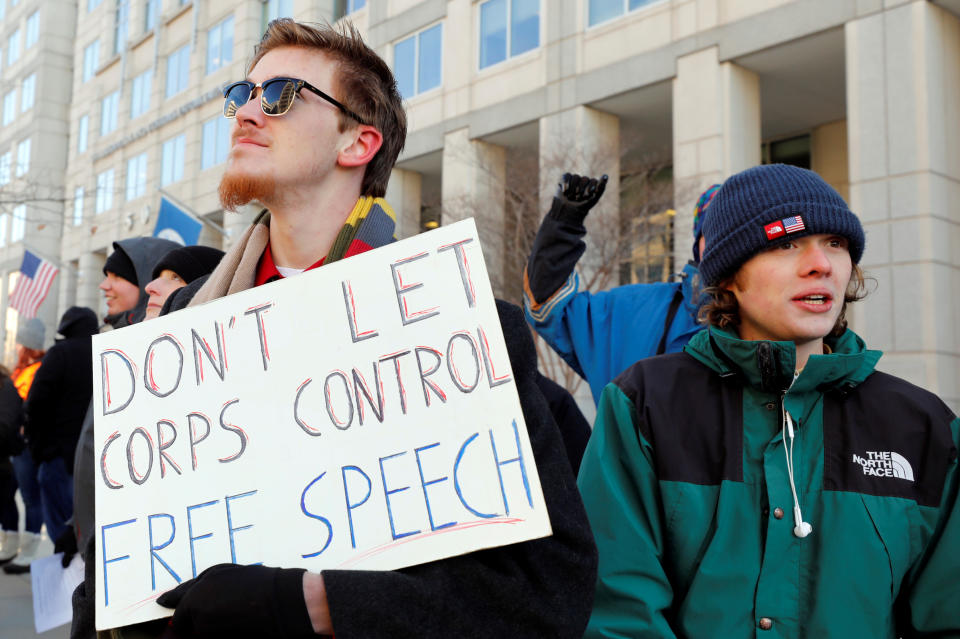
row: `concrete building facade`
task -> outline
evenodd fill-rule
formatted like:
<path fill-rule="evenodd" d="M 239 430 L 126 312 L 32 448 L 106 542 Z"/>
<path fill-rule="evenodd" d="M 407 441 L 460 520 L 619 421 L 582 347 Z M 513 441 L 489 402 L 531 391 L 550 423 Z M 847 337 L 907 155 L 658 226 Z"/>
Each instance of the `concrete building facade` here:
<path fill-rule="evenodd" d="M 312 22 L 347 15 L 394 70 L 408 109 L 409 135 L 386 195 L 398 214 L 400 237 L 412 235 L 426 225 L 476 215 L 496 291 L 514 285 L 520 266 L 507 241 L 512 193 L 507 189 L 520 157 L 533 157 L 534 192 L 543 212 L 562 171 L 611 175 L 608 193 L 588 220 L 592 241 L 583 266 L 604 249 L 602 227 L 621 224 L 633 205 L 620 183 L 639 156 L 656 157 L 671 182 L 675 265 L 688 259 L 692 205 L 703 187 L 763 161 L 791 161 L 817 170 L 846 197 L 867 228 L 867 249 L 862 264 L 876 282 L 868 298 L 854 307 L 851 324 L 871 346 L 886 352 L 879 366 L 940 394 L 957 411 L 960 407 L 960 107 L 960 0 L 241 0 L 231 3 L 197 0 L 81 0 L 78 6 L 65 2 L 63 13 L 75 12 L 72 57 L 72 80 L 64 96 L 60 162 L 65 161 L 59 219 L 34 232 L 48 231 L 62 267 L 56 290 L 42 310 L 53 318 L 74 302 L 103 310 L 96 284 L 113 240 L 152 232 L 161 193 L 181 203 L 206 222 L 200 242 L 225 247 L 251 214 L 222 214 L 215 196 L 227 145 L 219 89 L 240 76 L 268 19 L 281 14 Z M 31 0 L 23 0 L 4 17 L 1 44 L 8 41 L 18 15 L 24 30 Z M 0 248 L 4 294 L 19 259 L 12 245 Z M 25 128 L 0 128 L 0 151 L 14 149 Z M 2 62 L 6 87 L 20 67 Z"/>

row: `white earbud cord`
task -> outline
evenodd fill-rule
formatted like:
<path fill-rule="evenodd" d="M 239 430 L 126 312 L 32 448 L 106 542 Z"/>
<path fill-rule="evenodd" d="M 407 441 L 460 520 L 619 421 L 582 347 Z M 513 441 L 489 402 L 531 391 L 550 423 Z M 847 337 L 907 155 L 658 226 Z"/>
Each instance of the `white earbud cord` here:
<path fill-rule="evenodd" d="M 784 442 L 784 447 L 788 476 L 794 504 L 794 520 L 795 524 L 794 535 L 801 538 L 809 535 L 813 528 L 807 523 L 803 521 L 796 488 L 794 475 L 793 452 L 794 440 L 795 436 L 792 419 L 789 414 L 783 406 L 782 434 Z"/>

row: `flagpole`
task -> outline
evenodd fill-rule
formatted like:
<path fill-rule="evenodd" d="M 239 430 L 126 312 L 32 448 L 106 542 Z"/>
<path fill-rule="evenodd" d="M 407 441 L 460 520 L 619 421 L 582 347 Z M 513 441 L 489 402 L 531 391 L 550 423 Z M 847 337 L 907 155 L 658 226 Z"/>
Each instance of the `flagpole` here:
<path fill-rule="evenodd" d="M 185 204 L 162 187 L 158 187 L 157 190 L 160 194 L 185 211 L 192 217 L 198 221 L 209 226 L 225 237 L 228 237 L 228 233 L 224 227 L 204 217 L 199 215 L 189 206 Z"/>

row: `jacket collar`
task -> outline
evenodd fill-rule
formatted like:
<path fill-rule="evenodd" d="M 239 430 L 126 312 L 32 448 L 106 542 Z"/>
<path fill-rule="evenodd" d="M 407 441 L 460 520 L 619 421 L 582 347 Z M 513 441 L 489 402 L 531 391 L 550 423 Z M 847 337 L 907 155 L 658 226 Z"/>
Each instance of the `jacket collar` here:
<path fill-rule="evenodd" d="M 796 356 L 794 343 L 762 340 L 748 341 L 739 339 L 734 332 L 710 326 L 698 332 L 683 350 L 722 376 L 741 376 L 747 384 L 765 392 L 783 392 L 789 388 L 793 393 L 814 390 L 822 391 L 835 389 L 848 390 L 858 385 L 872 373 L 883 352 L 867 349 L 862 339 L 849 329 L 838 337 L 829 337 L 825 340 L 833 353 L 811 356 L 800 375 L 794 380 Z"/>

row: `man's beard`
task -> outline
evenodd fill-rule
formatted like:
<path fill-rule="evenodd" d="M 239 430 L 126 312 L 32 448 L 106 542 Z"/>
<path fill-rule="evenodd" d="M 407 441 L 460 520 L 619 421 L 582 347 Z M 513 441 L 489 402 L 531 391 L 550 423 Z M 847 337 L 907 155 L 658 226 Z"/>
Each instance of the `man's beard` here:
<path fill-rule="evenodd" d="M 252 175 L 232 171 L 228 168 L 221 180 L 219 187 L 219 197 L 221 205 L 226 211 L 235 211 L 241 206 L 255 200 L 262 203 L 271 199 L 275 191 L 276 185 L 274 178 L 261 175 Z"/>

